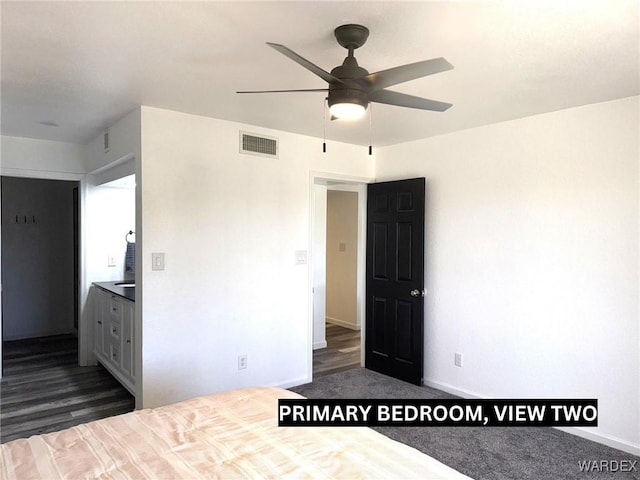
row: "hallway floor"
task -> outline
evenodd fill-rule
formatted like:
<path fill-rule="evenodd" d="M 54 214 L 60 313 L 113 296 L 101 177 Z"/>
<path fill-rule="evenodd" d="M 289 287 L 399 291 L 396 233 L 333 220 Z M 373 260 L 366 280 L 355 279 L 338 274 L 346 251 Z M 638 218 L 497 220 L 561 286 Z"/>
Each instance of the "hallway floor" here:
<path fill-rule="evenodd" d="M 334 373 L 345 371 L 354 368 L 360 367 L 360 359 L 361 355 L 360 340 L 361 336 L 360 331 L 353 330 L 336 325 L 327 323 L 326 326 L 326 333 L 327 347 L 323 349 L 318 349 L 313 352 L 313 374 L 314 378 L 319 378 Z"/>

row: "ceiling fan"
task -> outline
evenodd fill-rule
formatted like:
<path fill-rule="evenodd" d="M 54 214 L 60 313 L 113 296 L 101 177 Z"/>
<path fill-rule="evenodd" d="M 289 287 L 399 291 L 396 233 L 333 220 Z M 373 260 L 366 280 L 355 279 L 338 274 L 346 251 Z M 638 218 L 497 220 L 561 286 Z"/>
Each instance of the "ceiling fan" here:
<path fill-rule="evenodd" d="M 442 72 L 454 67 L 442 57 L 399 66 L 373 73 L 359 66 L 353 51 L 365 44 L 370 32 L 365 26 L 354 24 L 346 24 L 336 28 L 334 34 L 339 44 L 348 50 L 348 54 L 341 65 L 334 68 L 329 73 L 283 45 L 267 42 L 268 45 L 326 81 L 329 88 L 317 89 L 238 91 L 238 93 L 328 92 L 327 98 L 332 118 L 353 119 L 361 117 L 364 113 L 370 102 L 374 102 L 418 109 L 443 112 L 453 105 L 452 104 L 414 96 L 386 89 L 387 87 L 422 77 Z"/>

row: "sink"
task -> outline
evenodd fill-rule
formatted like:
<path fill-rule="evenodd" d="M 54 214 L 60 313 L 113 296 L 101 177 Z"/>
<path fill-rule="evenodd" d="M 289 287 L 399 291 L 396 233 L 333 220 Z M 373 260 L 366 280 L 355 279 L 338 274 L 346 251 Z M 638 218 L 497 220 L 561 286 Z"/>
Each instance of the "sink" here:
<path fill-rule="evenodd" d="M 123 282 L 118 282 L 114 284 L 114 285 L 126 288 L 129 287 L 135 287 L 135 282 L 133 281 L 125 281 Z"/>

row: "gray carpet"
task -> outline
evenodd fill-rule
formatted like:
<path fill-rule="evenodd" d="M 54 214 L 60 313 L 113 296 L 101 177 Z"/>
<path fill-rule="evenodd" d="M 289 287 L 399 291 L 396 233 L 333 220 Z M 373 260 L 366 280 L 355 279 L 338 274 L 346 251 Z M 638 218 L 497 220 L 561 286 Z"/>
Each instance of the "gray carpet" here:
<path fill-rule="evenodd" d="M 495 427 L 488 428 L 466 427 L 375 427 L 377 431 L 393 439 L 413 447 L 477 480 L 506 479 L 510 480 L 615 479 L 640 479 L 640 461 L 639 457 L 551 428 Z M 420 387 L 361 368 L 324 376 L 309 384 L 290 389 L 309 398 L 411 398 L 418 399 L 441 398 L 456 398 L 447 393 L 427 387 Z M 637 462 L 633 472 L 584 472 L 580 470 L 579 462 L 588 460 L 613 461 L 612 466 L 629 464 L 628 462 Z"/>

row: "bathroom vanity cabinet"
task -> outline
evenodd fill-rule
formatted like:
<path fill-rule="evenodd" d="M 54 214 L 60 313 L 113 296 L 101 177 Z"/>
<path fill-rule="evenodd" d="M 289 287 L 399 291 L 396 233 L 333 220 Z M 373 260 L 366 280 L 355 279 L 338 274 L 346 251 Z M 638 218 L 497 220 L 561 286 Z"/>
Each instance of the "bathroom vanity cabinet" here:
<path fill-rule="evenodd" d="M 95 306 L 94 317 L 94 352 L 99 362 L 135 396 L 135 379 L 136 375 L 134 357 L 134 327 L 135 303 L 127 298 L 114 292 L 115 288 L 109 289 L 112 282 L 94 283 Z"/>

